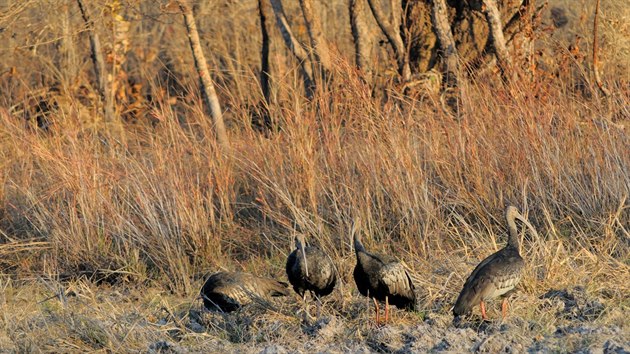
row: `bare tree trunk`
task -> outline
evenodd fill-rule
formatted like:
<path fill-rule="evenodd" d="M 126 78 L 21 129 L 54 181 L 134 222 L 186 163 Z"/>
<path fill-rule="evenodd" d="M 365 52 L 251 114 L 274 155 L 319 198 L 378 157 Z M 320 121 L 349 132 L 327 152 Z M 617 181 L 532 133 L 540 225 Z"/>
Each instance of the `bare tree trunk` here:
<path fill-rule="evenodd" d="M 66 79 L 69 81 L 74 82 L 78 75 L 79 66 L 75 42 L 71 27 L 70 1 L 63 3 L 62 9 L 63 13 L 62 18 L 62 25 L 63 37 L 61 42 L 63 54 L 63 58 L 62 67 L 67 75 Z"/>
<path fill-rule="evenodd" d="M 411 72 L 408 60 L 408 57 L 406 49 L 400 33 L 387 19 L 379 5 L 375 0 L 368 0 L 369 5 L 373 15 L 382 31 L 385 35 L 392 46 L 394 50 L 399 68 L 399 72 L 404 81 L 409 81 L 411 77 Z"/>
<path fill-rule="evenodd" d="M 107 84 L 104 59 L 99 37 L 95 29 L 93 21 L 91 20 L 82 0 L 77 0 L 78 5 L 83 19 L 89 30 L 90 47 L 91 57 L 93 63 L 96 81 L 99 93 L 104 103 L 104 115 L 106 121 L 112 121 L 114 117 L 114 109 L 113 98 L 110 87 Z"/>
<path fill-rule="evenodd" d="M 609 92 L 603 84 L 598 70 L 598 56 L 597 58 L 598 50 L 598 40 L 597 36 L 598 26 L 598 20 L 600 0 L 597 0 L 596 5 L 594 17 L 593 32 L 593 70 L 596 83 L 601 92 L 605 96 L 609 96 Z"/>
<path fill-rule="evenodd" d="M 350 0 L 350 11 L 351 27 L 355 49 L 356 65 L 362 70 L 368 74 L 371 70 L 369 65 L 370 53 L 368 28 L 364 14 L 365 2 L 367 0 Z"/>
<path fill-rule="evenodd" d="M 306 95 L 309 99 L 313 97 L 314 86 L 313 75 L 308 54 L 300 44 L 293 34 L 291 30 L 285 15 L 284 12 L 281 0 L 270 0 L 276 19 L 277 24 L 280 30 L 286 45 L 300 63 L 301 69 L 302 69 Z"/>
<path fill-rule="evenodd" d="M 255 128 L 262 128 L 265 132 L 269 132 L 273 127 L 270 111 L 271 101 L 271 87 L 270 56 L 270 19 L 272 15 L 272 10 L 268 0 L 258 0 L 259 13 L 262 39 L 261 54 L 261 65 L 260 82 L 265 104 L 258 104 L 258 111 L 252 115 L 252 126 Z"/>
<path fill-rule="evenodd" d="M 190 44 L 193 55 L 195 66 L 199 75 L 202 96 L 212 118 L 218 143 L 223 148 L 228 148 L 229 144 L 221 109 L 217 95 L 210 74 L 200 40 L 194 16 L 191 8 L 186 0 L 178 0 L 178 4 L 183 14 Z"/>
<path fill-rule="evenodd" d="M 507 49 L 505 40 L 499 11 L 496 4 L 495 0 L 483 0 L 482 10 L 488 23 L 490 31 L 490 36 L 497 60 L 498 65 L 501 73 L 502 79 L 507 83 L 511 82 L 512 64 L 511 58 Z"/>
<path fill-rule="evenodd" d="M 262 39 L 261 58 L 261 74 L 260 78 L 262 91 L 266 104 L 270 105 L 270 79 L 271 81 L 270 72 L 269 54 L 270 50 L 270 40 L 268 28 L 269 25 L 268 20 L 270 16 L 270 8 L 266 0 L 258 0 L 260 21 Z"/>
<path fill-rule="evenodd" d="M 445 0 L 433 0 L 432 15 L 433 26 L 442 52 L 446 69 L 445 72 L 445 83 L 447 87 L 457 87 L 460 80 L 460 75 L 459 62 L 456 48 L 448 18 L 447 6 Z"/>
<path fill-rule="evenodd" d="M 535 70 L 533 66 L 533 39 L 529 38 L 523 39 L 518 37 L 529 36 L 526 30 L 521 29 L 523 25 L 532 27 L 532 21 L 540 16 L 547 6 L 547 1 L 537 7 L 534 0 L 524 0 L 521 11 L 515 13 L 506 24 L 503 29 L 503 33 L 505 38 L 506 46 L 513 42 L 517 47 L 525 48 L 523 54 L 529 64 L 530 75 L 535 75 Z M 476 73 L 474 75 L 483 74 L 496 64 L 496 56 L 490 48 L 484 50 L 471 68 Z M 519 41 L 522 43 L 515 43 Z"/>
<path fill-rule="evenodd" d="M 460 87 L 461 80 L 458 55 L 457 50 L 448 18 L 448 12 L 446 0 L 433 0 L 431 11 L 431 17 L 435 33 L 444 59 L 445 69 L 443 81 L 446 88 L 441 97 L 445 101 L 442 101 L 442 109 L 446 112 L 450 111 L 445 105 L 449 107 L 452 112 L 459 116 L 460 112 L 462 97 L 462 91 Z"/>
<path fill-rule="evenodd" d="M 403 13 L 402 0 L 389 0 L 389 5 L 391 10 L 390 17 L 390 21 L 391 25 L 395 31 L 399 31 L 401 27 L 402 17 Z M 406 44 L 404 38 L 401 33 L 401 37 L 403 38 L 403 43 Z"/>
<path fill-rule="evenodd" d="M 315 13 L 312 0 L 300 0 L 300 3 L 310 39 L 312 50 L 315 58 L 323 68 L 325 72 L 329 72 L 332 66 L 329 48 L 323 34 L 320 18 Z"/>
<path fill-rule="evenodd" d="M 111 13 L 113 38 L 111 52 L 108 53 L 111 61 L 111 75 L 108 75 L 107 85 L 111 86 L 111 91 L 113 99 L 114 111 L 117 113 L 121 111 L 120 107 L 129 103 L 128 90 L 128 76 L 124 69 L 124 65 L 127 59 L 127 55 L 129 50 L 129 33 L 130 23 L 124 18 L 123 8 L 120 0 L 114 0 L 109 3 Z"/>

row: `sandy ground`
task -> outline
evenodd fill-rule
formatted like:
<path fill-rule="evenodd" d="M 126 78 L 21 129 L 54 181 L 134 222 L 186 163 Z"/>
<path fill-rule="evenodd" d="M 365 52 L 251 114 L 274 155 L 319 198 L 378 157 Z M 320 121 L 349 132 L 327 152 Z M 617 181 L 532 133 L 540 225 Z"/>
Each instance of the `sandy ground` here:
<path fill-rule="evenodd" d="M 375 352 L 398 353 L 416 352 L 553 353 L 573 352 L 588 353 L 630 353 L 630 329 L 626 303 L 609 303 L 604 294 L 599 297 L 578 286 L 570 289 L 551 290 L 535 297 L 520 291 L 511 300 L 513 313 L 505 320 L 500 320 L 499 303 L 492 304 L 489 311 L 492 321 L 481 322 L 476 311 L 472 317 L 454 324 L 448 301 L 429 303 L 417 313 L 393 310 L 393 320 L 389 325 L 377 326 L 372 321 L 373 312 L 367 310 L 368 303 L 353 291 L 347 291 L 347 297 L 335 294 L 325 301 L 321 318 L 303 323 L 301 305 L 296 299 L 287 298 L 269 303 L 255 303 L 229 315 L 204 310 L 199 300 L 169 294 L 155 287 L 135 288 L 98 286 L 84 281 L 58 287 L 56 283 L 39 283 L 26 286 L 6 286 L 0 297 L 0 352 L 137 352 L 162 353 L 225 352 L 254 353 L 370 353 Z M 315 315 L 314 303 L 308 311 Z"/>

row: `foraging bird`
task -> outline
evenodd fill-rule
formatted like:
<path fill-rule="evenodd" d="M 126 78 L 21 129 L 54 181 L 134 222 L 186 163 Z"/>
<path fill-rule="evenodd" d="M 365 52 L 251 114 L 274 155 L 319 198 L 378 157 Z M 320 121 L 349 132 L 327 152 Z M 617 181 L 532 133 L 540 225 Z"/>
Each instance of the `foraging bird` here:
<path fill-rule="evenodd" d="M 376 319 L 377 325 L 379 322 L 379 306 L 377 301 L 385 301 L 385 324 L 389 319 L 389 304 L 410 310 L 415 310 L 416 306 L 416 300 L 415 289 L 411 278 L 403 266 L 393 258 L 388 256 L 369 253 L 364 248 L 359 233 L 355 232 L 354 237 L 354 244 L 357 261 L 353 274 L 358 289 L 361 294 L 373 299 L 375 305 Z"/>
<path fill-rule="evenodd" d="M 219 310 L 225 312 L 229 312 L 234 311 L 256 299 L 262 299 L 267 300 L 271 297 L 284 296 L 289 296 L 288 284 L 268 278 L 258 277 L 248 273 L 238 272 L 218 272 L 209 277 L 202 288 L 201 293 L 205 307 L 209 310 Z"/>
<path fill-rule="evenodd" d="M 476 304 L 480 305 L 482 317 L 486 321 L 485 301 L 506 295 L 513 290 L 520 280 L 525 263 L 519 252 L 518 235 L 515 220 L 517 219 L 523 222 L 537 238 L 537 232 L 525 217 L 521 215 L 515 206 L 507 206 L 505 213 L 509 231 L 507 246 L 483 260 L 473 271 L 467 279 L 453 309 L 454 317 L 469 313 Z M 504 319 L 507 314 L 507 296 L 504 296 L 502 304 L 502 313 Z"/>
<path fill-rule="evenodd" d="M 286 270 L 289 281 L 292 285 L 295 292 L 299 295 L 306 301 L 306 292 L 309 292 L 316 297 L 318 307 L 317 312 L 317 317 L 320 317 L 321 307 L 320 297 L 328 295 L 332 292 L 335 286 L 337 278 L 334 266 L 327 254 L 318 247 L 307 245 L 303 235 L 298 234 L 295 239 L 296 249 L 288 256 L 286 264 Z"/>

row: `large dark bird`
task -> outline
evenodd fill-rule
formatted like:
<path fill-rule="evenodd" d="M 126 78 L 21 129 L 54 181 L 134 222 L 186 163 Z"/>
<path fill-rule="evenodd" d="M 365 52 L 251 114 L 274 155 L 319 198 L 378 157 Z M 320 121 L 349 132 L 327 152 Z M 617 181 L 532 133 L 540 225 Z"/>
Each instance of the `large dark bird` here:
<path fill-rule="evenodd" d="M 507 296 L 515 287 L 520 280 L 525 263 L 519 252 L 518 235 L 515 220 L 517 219 L 523 222 L 537 238 L 537 232 L 527 219 L 521 215 L 515 206 L 507 206 L 505 213 L 509 231 L 507 246 L 483 260 L 473 271 L 466 281 L 453 309 L 453 313 L 455 317 L 470 313 L 475 305 L 480 304 L 482 319 L 487 320 L 485 302 L 500 296 L 505 296 L 502 303 L 502 314 L 504 319 L 507 314 Z"/>
<path fill-rule="evenodd" d="M 205 307 L 209 310 L 219 310 L 225 312 L 229 312 L 234 311 L 256 299 L 268 300 L 270 297 L 285 296 L 289 296 L 288 284 L 268 278 L 258 277 L 248 273 L 238 272 L 218 272 L 209 277 L 202 288 L 201 293 Z"/>
<path fill-rule="evenodd" d="M 354 244 L 357 261 L 353 275 L 359 291 L 362 295 L 372 298 L 375 305 L 376 319 L 377 325 L 379 322 L 379 306 L 377 300 L 385 303 L 385 324 L 388 320 L 389 316 L 389 304 L 395 305 L 399 308 L 403 308 L 411 310 L 415 310 L 416 306 L 416 296 L 414 290 L 414 286 L 409 275 L 403 266 L 393 258 L 388 256 L 369 253 L 366 251 L 361 241 L 360 233 L 354 232 Z"/>
<path fill-rule="evenodd" d="M 314 295 L 317 301 L 317 317 L 319 317 L 321 312 L 321 306 L 320 297 L 328 295 L 332 292 L 335 286 L 337 277 L 334 266 L 330 258 L 318 247 L 307 245 L 302 234 L 298 234 L 295 239 L 296 249 L 287 257 L 286 268 L 287 276 L 295 291 L 306 302 L 307 291 Z"/>

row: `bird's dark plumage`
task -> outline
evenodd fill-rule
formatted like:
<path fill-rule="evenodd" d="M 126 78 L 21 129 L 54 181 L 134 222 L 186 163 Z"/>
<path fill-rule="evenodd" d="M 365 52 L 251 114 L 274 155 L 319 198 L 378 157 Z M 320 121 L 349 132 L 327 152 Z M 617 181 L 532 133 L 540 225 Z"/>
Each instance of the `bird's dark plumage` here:
<path fill-rule="evenodd" d="M 296 236 L 296 249 L 289 255 L 286 265 L 286 270 L 289 281 L 292 285 L 294 290 L 303 298 L 307 290 L 318 296 L 325 296 L 330 294 L 333 290 L 335 286 L 337 277 L 333 263 L 326 253 L 319 248 L 314 246 L 307 246 L 302 235 Z"/>
<path fill-rule="evenodd" d="M 355 232 L 354 239 L 354 243 L 357 262 L 353 273 L 356 285 L 361 294 L 380 301 L 385 301 L 387 296 L 388 302 L 400 308 L 414 310 L 416 306 L 416 300 L 415 289 L 411 278 L 405 269 L 401 264 L 391 257 L 382 255 L 378 255 L 367 252 L 361 242 L 359 234 Z"/>
<path fill-rule="evenodd" d="M 504 248 L 484 259 L 473 271 L 466 281 L 453 309 L 453 313 L 456 317 L 462 315 L 469 313 L 475 305 L 480 304 L 482 308 L 482 315 L 485 319 L 485 307 L 484 302 L 507 294 L 513 290 L 520 280 L 525 263 L 519 252 L 518 236 L 516 228 L 515 219 L 522 221 L 536 235 L 536 231 L 533 227 L 518 211 L 515 207 L 509 206 L 506 210 L 506 217 L 509 232 L 508 243 Z M 504 317 L 506 312 L 506 304 L 504 301 L 503 308 Z"/>
<path fill-rule="evenodd" d="M 201 293 L 205 307 L 210 310 L 220 310 L 224 312 L 230 312 L 236 310 L 242 306 L 252 302 L 255 298 L 267 300 L 272 297 L 289 295 L 288 284 L 268 278 L 258 277 L 248 273 L 236 272 L 218 272 L 209 277 L 202 288 Z"/>

